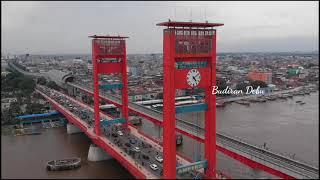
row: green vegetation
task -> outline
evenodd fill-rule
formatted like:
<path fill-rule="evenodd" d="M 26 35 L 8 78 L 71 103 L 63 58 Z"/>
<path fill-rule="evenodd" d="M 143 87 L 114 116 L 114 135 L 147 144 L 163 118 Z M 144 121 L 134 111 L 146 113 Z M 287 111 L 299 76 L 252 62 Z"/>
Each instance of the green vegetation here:
<path fill-rule="evenodd" d="M 261 87 L 259 88 L 263 88 L 267 87 L 267 84 L 265 82 L 261 81 L 250 81 L 250 85 L 254 88 L 256 89 L 259 85 Z"/>
<path fill-rule="evenodd" d="M 46 85 L 47 81 L 44 77 L 41 77 L 37 79 L 37 84 L 44 85 Z"/>
<path fill-rule="evenodd" d="M 236 88 L 237 90 L 241 90 L 245 92 L 246 92 L 247 88 L 246 90 L 247 86 L 252 86 L 255 90 L 259 85 L 261 89 L 262 88 L 268 87 L 267 86 L 267 84 L 265 82 L 261 81 L 257 81 L 259 80 L 255 81 L 249 81 L 248 83 L 242 82 L 238 84 L 237 84 Z"/>
<path fill-rule="evenodd" d="M 36 85 L 34 81 L 31 77 L 25 76 L 19 72 L 13 71 L 4 77 L 1 77 L 1 91 L 4 92 L 22 91 L 24 94 L 29 95 L 34 91 L 35 85 Z"/>
<path fill-rule="evenodd" d="M 216 86 L 221 90 L 226 89 L 227 88 L 227 84 L 225 79 L 219 78 L 217 78 L 216 81 Z M 217 94 L 217 96 L 227 96 L 230 94 Z"/>
<path fill-rule="evenodd" d="M 30 77 L 22 74 L 16 71 L 12 71 L 6 76 L 1 78 L 1 98 L 16 98 L 18 102 L 11 102 L 9 108 L 1 110 L 1 124 L 14 124 L 18 122 L 18 121 L 15 117 L 25 113 L 30 114 L 35 113 L 39 113 L 43 112 L 44 106 L 40 104 L 36 101 L 38 97 L 34 97 L 33 94 L 36 84 L 34 80 Z M 44 80 L 39 80 L 42 81 Z"/>
<path fill-rule="evenodd" d="M 61 89 L 60 88 L 54 81 L 50 81 L 46 84 L 47 86 L 47 87 L 57 90 Z"/>

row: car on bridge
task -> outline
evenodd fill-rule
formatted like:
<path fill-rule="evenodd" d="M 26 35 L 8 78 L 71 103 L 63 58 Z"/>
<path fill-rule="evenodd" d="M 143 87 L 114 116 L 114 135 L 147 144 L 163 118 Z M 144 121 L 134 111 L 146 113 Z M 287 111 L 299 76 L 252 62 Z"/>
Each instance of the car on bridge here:
<path fill-rule="evenodd" d="M 164 162 L 163 161 L 163 157 L 161 155 L 157 155 L 156 157 L 155 155 L 155 159 L 160 163 Z"/>
<path fill-rule="evenodd" d="M 140 152 L 141 151 L 139 147 L 135 146 L 137 147 L 133 147 L 132 150 L 136 152 Z"/>
<path fill-rule="evenodd" d="M 150 164 L 150 168 L 155 171 L 158 170 L 158 166 L 157 165 L 153 163 L 154 164 Z"/>
<path fill-rule="evenodd" d="M 119 136 L 123 136 L 123 132 L 121 131 L 117 131 L 117 133 Z"/>
<path fill-rule="evenodd" d="M 125 146 L 130 147 L 131 147 L 131 144 L 129 143 L 125 143 Z"/>

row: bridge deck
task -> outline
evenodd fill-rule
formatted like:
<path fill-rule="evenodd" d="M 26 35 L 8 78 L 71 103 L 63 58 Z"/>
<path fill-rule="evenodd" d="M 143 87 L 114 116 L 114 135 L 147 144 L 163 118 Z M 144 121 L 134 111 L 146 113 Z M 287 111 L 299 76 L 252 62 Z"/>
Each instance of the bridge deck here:
<path fill-rule="evenodd" d="M 292 159 L 273 152 L 267 150 L 254 145 L 249 144 L 240 140 L 227 136 L 221 133 L 217 133 L 217 146 L 218 150 L 233 158 L 234 158 L 247 165 L 253 167 L 258 167 L 262 170 L 282 178 L 319 178 L 319 172 L 318 168 Z M 181 119 L 177 118 L 176 125 L 176 130 L 181 133 L 199 141 L 202 142 L 204 141 L 204 128 L 198 126 L 192 123 L 185 121 Z M 136 104 L 132 102 L 129 102 L 129 110 L 134 112 L 161 126 L 163 119 L 162 120 L 163 115 L 162 112 L 147 108 L 141 105 Z M 118 106 L 121 106 L 121 99 L 118 97 L 106 92 L 102 91 L 100 97 L 104 100 L 113 103 Z M 67 83 L 74 87 L 84 91 L 90 94 L 93 94 L 92 88 L 77 84 L 73 83 Z"/>
<path fill-rule="evenodd" d="M 132 166 L 126 168 L 134 175 L 140 179 L 142 174 L 149 179 L 159 178 L 159 171 L 155 173 L 155 171 L 151 171 L 140 165 L 135 160 L 129 156 L 125 156 L 126 152 L 115 144 L 106 136 L 98 136 L 94 133 L 93 126 L 91 126 L 87 123 L 82 120 L 77 116 L 71 112 L 64 106 L 63 106 L 53 98 L 41 91 L 40 89 L 35 90 L 40 93 L 44 97 L 51 103 L 63 114 L 70 119 L 77 121 L 75 122 L 70 121 L 75 124 L 82 129 L 83 133 L 84 132 L 99 145 L 107 151 L 108 153 L 113 154 L 117 153 L 118 154 L 113 156 L 121 162 L 125 159 Z M 130 126 L 130 134 L 141 141 L 149 144 L 160 154 L 162 151 L 162 146 L 158 144 L 153 140 L 152 140 L 138 132 L 138 130 Z M 52 92 L 64 97 L 68 100 L 75 104 L 79 105 L 84 108 L 89 110 L 93 114 L 93 108 L 70 97 L 54 90 L 49 90 Z M 190 163 L 190 161 L 179 155 L 177 155 L 177 163 L 183 165 Z M 100 112 L 100 117 L 104 119 L 112 119 L 112 117 L 106 115 Z M 158 167 L 162 167 L 162 165 L 152 160 L 152 163 L 158 164 Z M 185 178 L 191 178 L 191 176 L 186 175 Z M 119 159 L 119 155 L 124 157 L 120 158 Z M 199 171 L 203 173 L 203 169 Z M 141 171 L 138 173 L 135 171 Z M 182 178 L 181 176 L 177 178 Z M 137 168 L 135 169 L 131 167 Z"/>

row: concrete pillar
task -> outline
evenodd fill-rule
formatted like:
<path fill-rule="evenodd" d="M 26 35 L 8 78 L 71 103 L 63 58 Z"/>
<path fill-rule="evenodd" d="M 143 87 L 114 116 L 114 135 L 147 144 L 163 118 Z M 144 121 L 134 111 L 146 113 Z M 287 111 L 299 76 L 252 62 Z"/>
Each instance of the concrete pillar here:
<path fill-rule="evenodd" d="M 69 88 L 67 88 L 68 90 L 68 94 L 72 96 L 74 95 L 74 87 L 70 86 L 66 86 Z"/>
<path fill-rule="evenodd" d="M 67 126 L 67 133 L 70 134 L 81 133 L 82 131 L 76 126 L 72 124 L 68 123 Z"/>
<path fill-rule="evenodd" d="M 158 125 L 154 124 L 153 127 L 156 137 L 159 138 L 162 136 L 162 128 Z"/>
<path fill-rule="evenodd" d="M 99 147 L 94 144 L 91 144 L 89 148 L 88 157 L 88 161 L 99 161 L 112 159 L 112 156 L 108 155 L 103 149 Z"/>

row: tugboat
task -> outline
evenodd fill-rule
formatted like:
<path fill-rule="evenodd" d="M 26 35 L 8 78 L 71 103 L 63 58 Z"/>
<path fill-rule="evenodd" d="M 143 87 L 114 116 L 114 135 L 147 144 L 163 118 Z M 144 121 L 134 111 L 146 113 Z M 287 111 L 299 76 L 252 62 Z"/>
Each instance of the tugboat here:
<path fill-rule="evenodd" d="M 57 171 L 68 170 L 75 169 L 81 166 L 81 158 L 72 158 L 70 159 L 54 160 L 47 162 L 47 163 L 46 167 L 48 171 Z"/>

